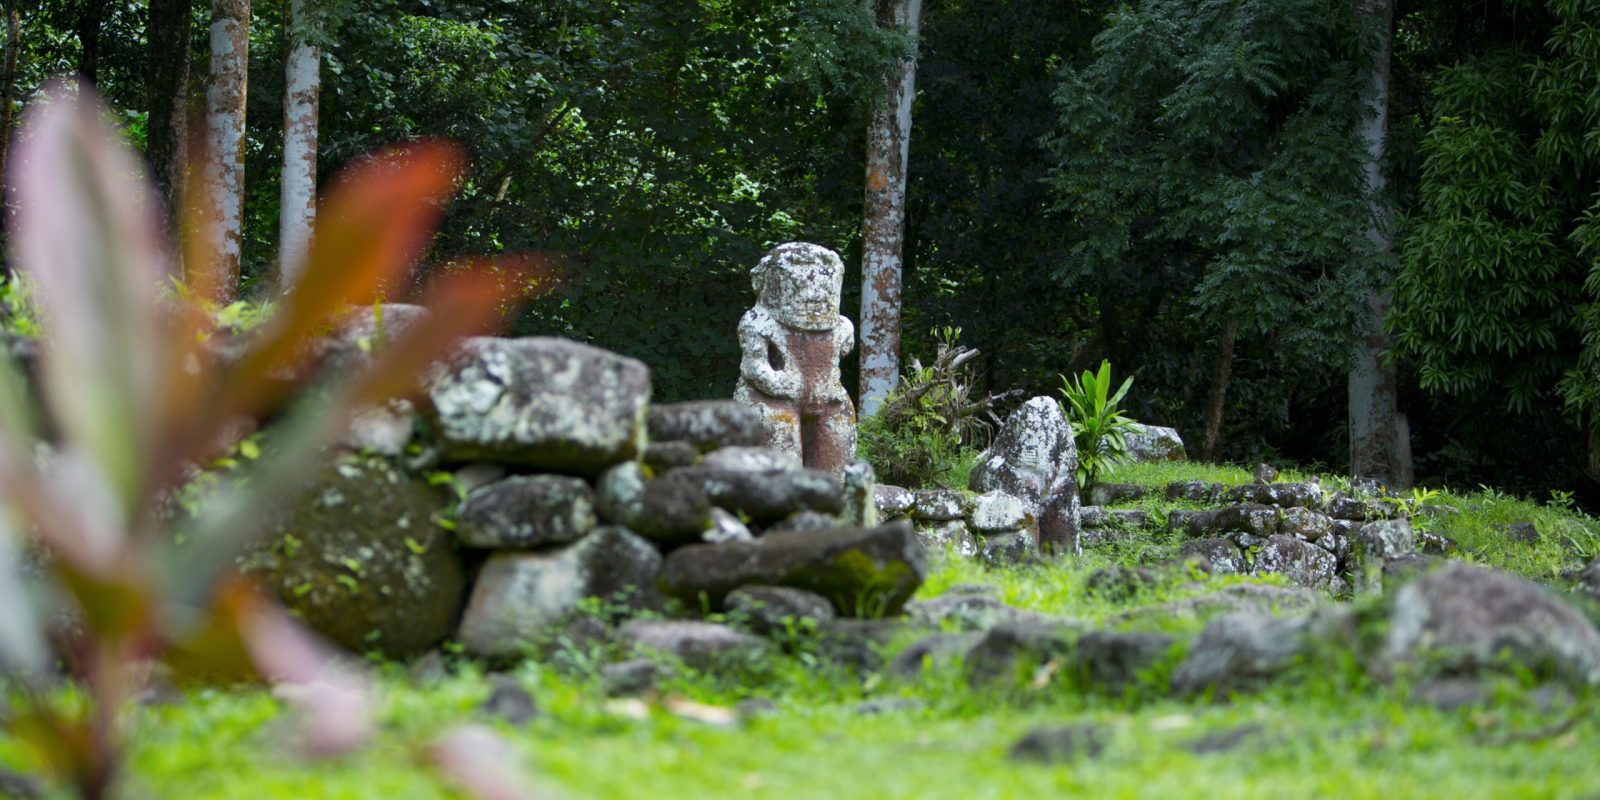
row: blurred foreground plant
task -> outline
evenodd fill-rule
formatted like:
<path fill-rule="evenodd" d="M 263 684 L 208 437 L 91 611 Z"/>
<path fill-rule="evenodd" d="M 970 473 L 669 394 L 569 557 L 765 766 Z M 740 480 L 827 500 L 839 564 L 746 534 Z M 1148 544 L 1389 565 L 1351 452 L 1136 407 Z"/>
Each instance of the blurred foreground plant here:
<path fill-rule="evenodd" d="M 27 114 L 12 163 L 14 263 L 30 277 L 42 312 L 44 345 L 35 371 L 45 408 L 34 409 L 25 376 L 9 358 L 0 358 L 0 686 L 16 704 L 5 723 L 57 777 L 81 797 L 96 798 L 114 791 L 120 765 L 120 711 L 156 663 L 166 663 L 177 680 L 270 680 L 300 715 L 299 745 L 307 754 L 335 754 L 360 745 L 368 735 L 370 698 L 364 678 L 233 573 L 234 558 L 252 537 L 269 504 L 291 490 L 355 410 L 412 390 L 423 369 L 462 337 L 491 327 L 532 266 L 521 259 L 446 271 L 421 293 L 429 318 L 388 340 L 361 368 L 321 383 L 326 390 L 296 394 L 293 386 L 316 373 L 309 344 L 346 314 L 405 284 L 411 266 L 423 253 L 464 165 L 456 148 L 440 143 L 398 148 L 364 160 L 335 181 L 323 203 L 307 268 L 236 351 L 223 358 L 217 343 L 217 318 L 204 299 L 221 296 L 207 254 L 190 248 L 184 277 L 170 263 L 152 192 L 133 177 L 139 173 L 134 155 L 103 122 L 103 111 L 87 89 L 57 81 Z M 244 479 L 211 494 L 195 513 L 175 520 L 161 507 L 200 462 L 232 445 L 242 420 L 277 419 Z M 17 570 L 26 539 L 41 551 L 60 607 L 44 613 Z M 81 687 L 87 703 L 54 702 L 58 660 Z M 196 242 L 204 215 L 185 211 L 186 242 Z M 173 298 L 163 287 L 177 278 L 191 290 Z"/>

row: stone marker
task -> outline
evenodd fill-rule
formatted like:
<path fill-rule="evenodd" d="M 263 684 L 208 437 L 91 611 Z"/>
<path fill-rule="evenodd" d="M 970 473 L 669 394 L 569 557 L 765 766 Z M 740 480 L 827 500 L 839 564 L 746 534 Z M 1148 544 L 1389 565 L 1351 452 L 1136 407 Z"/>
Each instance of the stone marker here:
<path fill-rule="evenodd" d="M 836 253 L 814 244 L 788 243 L 774 248 L 751 270 L 752 283 L 759 297 L 756 305 L 739 321 L 738 336 L 742 353 L 739 380 L 733 399 L 760 415 L 770 446 L 800 456 L 805 466 L 838 475 L 855 454 L 856 424 L 854 407 L 840 380 L 839 360 L 854 347 L 854 326 L 838 313 L 845 267 Z"/>

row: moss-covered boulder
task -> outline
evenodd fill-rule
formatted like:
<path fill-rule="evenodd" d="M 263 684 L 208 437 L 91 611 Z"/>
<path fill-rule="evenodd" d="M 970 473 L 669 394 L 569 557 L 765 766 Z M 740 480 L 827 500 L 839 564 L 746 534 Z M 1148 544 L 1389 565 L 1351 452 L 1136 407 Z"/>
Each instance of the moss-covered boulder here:
<path fill-rule="evenodd" d="M 454 500 L 449 493 L 383 458 L 346 454 L 324 468 L 297 502 L 288 505 L 273 522 L 272 535 L 246 560 L 245 571 L 276 592 L 289 610 L 326 637 L 356 652 L 376 651 L 396 657 L 419 653 L 445 639 L 452 631 L 465 595 L 466 572 L 451 531 L 441 521 Z"/>

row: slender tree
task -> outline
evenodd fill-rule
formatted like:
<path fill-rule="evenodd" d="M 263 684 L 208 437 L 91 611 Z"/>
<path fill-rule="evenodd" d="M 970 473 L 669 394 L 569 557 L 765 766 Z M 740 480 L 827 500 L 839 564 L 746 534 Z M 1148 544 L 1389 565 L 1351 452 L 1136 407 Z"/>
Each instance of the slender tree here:
<path fill-rule="evenodd" d="M 77 69 L 81 76 L 91 84 L 98 82 L 99 39 L 108 0 L 85 0 L 80 8 L 76 24 L 76 34 L 80 42 L 80 51 Z"/>
<path fill-rule="evenodd" d="M 215 278 L 225 300 L 237 294 L 239 281 L 242 239 L 244 160 L 250 9 L 250 0 L 212 0 L 212 20 L 210 30 L 210 70 L 207 91 L 206 167 L 202 185 L 206 196 L 203 206 L 209 214 L 206 228 L 208 256 L 219 273 Z"/>
<path fill-rule="evenodd" d="M 151 166 L 152 176 L 162 196 L 173 210 L 180 208 L 184 166 L 188 148 L 188 96 L 193 18 L 193 0 L 150 0 L 147 28 L 147 156 Z"/>
<path fill-rule="evenodd" d="M 1385 359 L 1391 343 L 1384 329 L 1384 319 L 1392 299 L 1387 280 L 1375 273 L 1359 302 L 1353 363 L 1347 377 L 1351 472 L 1354 477 L 1377 478 L 1389 485 L 1405 489 L 1411 481 L 1408 444 L 1400 441 L 1404 426 L 1397 407 L 1395 367 Z M 1367 0 L 1362 11 L 1368 18 L 1372 43 L 1366 95 L 1369 113 L 1360 130 L 1366 149 L 1365 173 L 1370 212 L 1365 238 L 1378 264 L 1386 264 L 1392 252 L 1391 224 L 1392 216 L 1386 194 L 1384 163 L 1387 142 L 1392 12 L 1392 0 Z"/>
<path fill-rule="evenodd" d="M 867 134 L 866 194 L 862 236 L 862 284 L 860 382 L 861 410 L 864 415 L 874 414 L 898 382 L 901 329 L 901 308 L 906 186 L 917 61 L 913 55 L 896 60 L 886 73 L 884 91 L 874 108 Z M 915 37 L 920 30 L 923 0 L 879 0 L 877 10 L 880 25 Z"/>
<path fill-rule="evenodd" d="M 307 13 L 308 0 L 291 0 L 288 26 L 290 47 L 286 63 L 283 166 L 281 175 L 279 250 L 280 283 L 286 286 L 293 285 L 309 251 L 315 216 L 321 52 L 316 40 L 318 16 L 315 12 Z"/>
<path fill-rule="evenodd" d="M 6 175 L 9 147 L 14 122 L 13 109 L 17 81 L 18 61 L 20 46 L 20 21 L 16 3 L 12 3 L 6 10 L 6 36 L 4 52 L 4 68 L 3 85 L 0 89 L 0 118 L 0 181 Z"/>

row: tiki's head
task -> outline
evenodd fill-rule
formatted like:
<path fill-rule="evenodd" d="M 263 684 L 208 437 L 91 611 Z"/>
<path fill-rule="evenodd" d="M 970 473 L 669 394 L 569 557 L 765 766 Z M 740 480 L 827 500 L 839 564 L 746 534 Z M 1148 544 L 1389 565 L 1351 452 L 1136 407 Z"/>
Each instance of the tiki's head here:
<path fill-rule="evenodd" d="M 836 253 L 818 245 L 805 243 L 785 243 L 771 250 L 752 270 L 752 282 L 760 301 L 780 323 L 795 329 L 814 331 L 832 330 L 837 324 L 844 277 L 844 264 Z"/>

